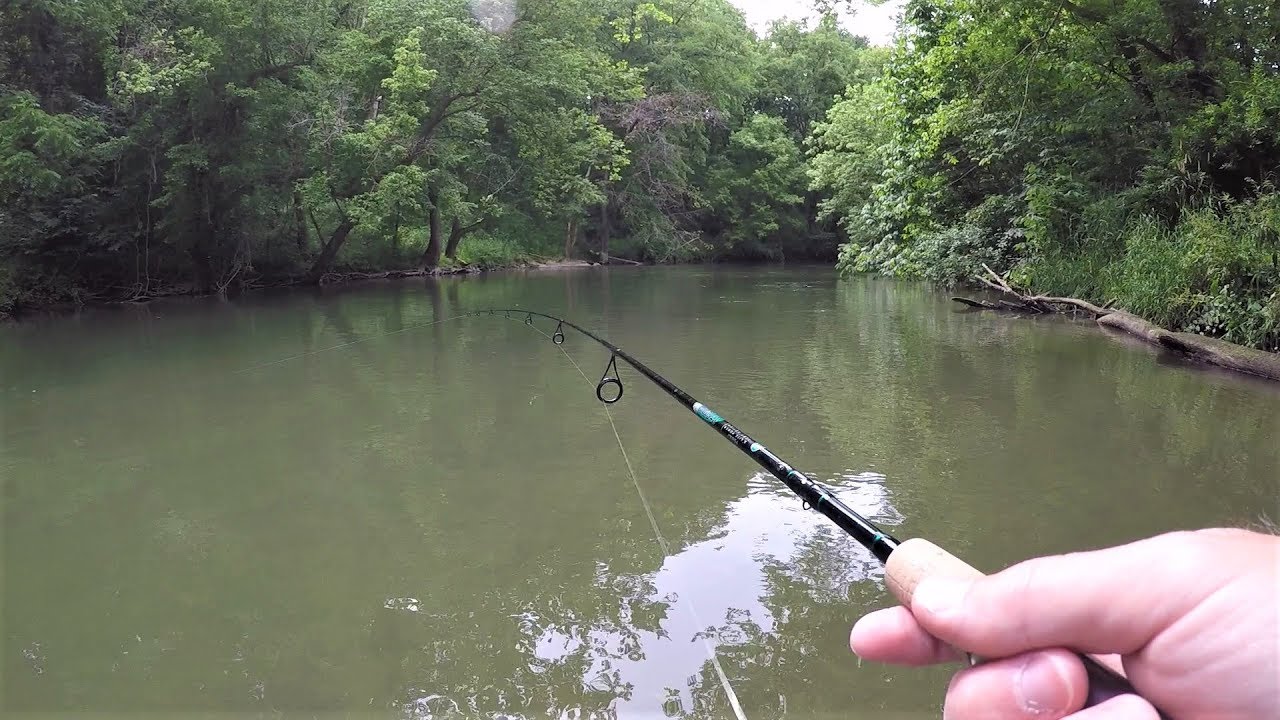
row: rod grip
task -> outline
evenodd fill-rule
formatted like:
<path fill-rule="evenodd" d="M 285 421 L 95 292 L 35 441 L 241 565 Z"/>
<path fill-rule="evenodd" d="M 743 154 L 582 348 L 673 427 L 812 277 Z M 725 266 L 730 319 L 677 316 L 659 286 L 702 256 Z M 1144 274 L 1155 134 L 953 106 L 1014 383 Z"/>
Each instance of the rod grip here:
<path fill-rule="evenodd" d="M 916 587 L 924 578 L 938 576 L 970 581 L 983 576 L 981 572 L 929 541 L 918 537 L 904 541 L 891 552 L 885 566 L 886 584 L 892 593 L 903 606 L 910 608 Z"/>
<path fill-rule="evenodd" d="M 981 572 L 945 550 L 924 539 L 914 538 L 901 543 L 890 555 L 885 565 L 886 585 L 900 603 L 909 608 L 917 586 L 927 577 L 948 577 L 963 580 L 971 580 L 984 576 Z M 1128 680 L 1089 655 L 1077 653 L 1085 666 L 1090 685 L 1085 707 L 1090 707 L 1122 694 L 1137 694 Z M 961 648 L 956 649 L 963 655 L 969 654 Z M 1162 711 L 1161 718 L 1169 718 Z"/>

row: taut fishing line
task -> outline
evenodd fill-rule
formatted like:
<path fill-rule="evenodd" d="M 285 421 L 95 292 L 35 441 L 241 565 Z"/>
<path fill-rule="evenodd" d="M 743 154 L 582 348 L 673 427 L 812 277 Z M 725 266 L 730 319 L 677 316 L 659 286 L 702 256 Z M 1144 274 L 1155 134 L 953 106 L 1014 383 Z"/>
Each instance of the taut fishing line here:
<path fill-rule="evenodd" d="M 653 531 L 655 539 L 663 555 L 664 559 L 671 556 L 669 545 L 662 534 L 651 507 L 639 483 L 620 436 L 609 405 L 621 398 L 621 385 L 615 376 L 613 380 L 618 383 L 619 394 L 612 401 L 604 400 L 597 384 L 597 395 L 604 403 L 603 409 L 608 420 L 630 478 Z M 707 640 L 706 635 L 702 633 L 701 640 L 736 718 L 740 720 L 748 720 L 715 651 L 715 647 Z M 525 324 L 532 326 L 535 331 L 552 341 L 588 384 L 592 382 L 581 367 L 563 346 L 564 338 L 561 325 L 558 325 L 554 335 L 549 335 L 532 324 L 531 318 L 527 316 Z M 692 598 L 685 598 L 686 608 L 697 627 L 703 628 L 711 627 L 704 624 L 696 610 Z M 616 364 L 611 360 L 610 366 L 616 374 Z M 711 629 L 719 640 L 718 631 Z"/>
<path fill-rule="evenodd" d="M 981 577 L 982 573 L 927 540 L 916 538 L 901 543 L 839 500 L 832 492 L 789 464 L 714 411 L 603 337 L 560 317 L 522 309 L 490 309 L 489 314 L 500 312 L 509 318 L 511 313 L 523 314 L 525 324 L 532 326 L 535 315 L 557 322 L 552 340 L 558 347 L 564 344 L 564 327 L 573 329 L 609 350 L 611 354 L 608 365 L 596 386 L 596 396 L 607 408 L 623 396 L 623 385 L 618 373 L 617 360 L 621 359 L 693 413 L 800 497 L 805 507 L 823 514 L 866 548 L 884 564 L 886 585 L 900 603 L 909 608 L 917 585 L 928 576 L 967 578 Z M 1090 707 L 1122 694 L 1137 694 L 1125 677 L 1090 655 L 1077 652 L 1089 680 L 1089 690 L 1085 706 Z M 737 712 L 742 716 L 722 671 L 721 678 Z M 664 542 L 646 502 L 655 533 L 666 553 Z M 978 661 L 973 655 L 956 648 L 972 665 Z M 719 673 L 720 667 L 713 654 L 712 659 Z M 1158 709 L 1161 719 L 1169 717 Z"/>

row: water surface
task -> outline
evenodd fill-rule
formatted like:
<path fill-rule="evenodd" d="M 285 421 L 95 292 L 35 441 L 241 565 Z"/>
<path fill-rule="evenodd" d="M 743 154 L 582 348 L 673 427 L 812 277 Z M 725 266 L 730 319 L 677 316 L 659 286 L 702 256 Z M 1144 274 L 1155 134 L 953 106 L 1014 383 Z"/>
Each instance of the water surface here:
<path fill-rule="evenodd" d="M 491 306 L 519 306 L 566 314 L 631 351 L 900 537 L 926 536 L 988 571 L 1036 554 L 1100 547 L 1171 529 L 1275 519 L 1280 463 L 1280 393 L 1271 385 L 1187 366 L 1153 350 L 1106 337 L 1090 324 L 966 312 L 926 286 L 869 279 L 840 280 L 824 269 L 627 268 L 515 274 L 253 295 L 233 301 L 183 300 L 0 326 L 0 473 L 3 494 L 0 710 L 71 716 L 92 712 L 311 717 L 731 717 L 728 695 L 711 662 L 713 653 L 747 717 L 937 718 L 949 671 L 860 665 L 846 648 L 847 629 L 863 612 L 890 604 L 877 563 L 658 390 L 624 368 L 625 398 L 611 410 L 634 480 L 592 386 L 609 357 L 572 332 L 564 347 L 592 381 L 519 317 L 432 321 Z"/>

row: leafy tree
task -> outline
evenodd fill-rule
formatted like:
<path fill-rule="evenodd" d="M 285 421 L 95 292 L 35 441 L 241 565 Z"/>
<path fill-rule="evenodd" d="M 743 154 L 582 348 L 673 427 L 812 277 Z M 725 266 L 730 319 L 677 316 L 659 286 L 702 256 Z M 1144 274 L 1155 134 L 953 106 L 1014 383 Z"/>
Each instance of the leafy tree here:
<path fill-rule="evenodd" d="M 1187 329 L 1228 326 L 1253 328 L 1232 338 L 1271 348 L 1280 343 L 1280 293 L 1273 253 L 1255 251 L 1278 234 L 1268 219 L 1259 233 L 1239 234 L 1233 255 L 1248 259 L 1211 278 L 1195 274 L 1155 287 L 1151 275 L 1124 271 L 1141 260 L 1165 257 L 1162 267 L 1200 262 L 1204 245 L 1218 243 L 1215 227 L 1232 225 L 1242 213 L 1264 218 L 1280 174 L 1280 125 L 1276 125 L 1279 15 L 1271 4 L 1253 0 L 1206 4 L 1180 0 L 1127 0 L 1118 3 L 1021 1 L 996 5 L 967 0 L 913 0 L 906 8 L 906 32 L 880 81 L 849 93 L 815 132 L 814 186 L 832 194 L 822 207 L 850 233 L 841 266 L 954 282 L 971 278 L 982 262 L 1016 274 L 1017 279 L 1053 294 L 1079 294 L 1147 312 L 1156 321 Z M 1227 286 L 1230 303 L 1218 295 Z"/>
<path fill-rule="evenodd" d="M 780 24 L 761 40 L 728 0 L 491 1 L 175 0 L 18 0 L 0 9 L 0 186 L 7 204 L 0 215 L 0 306 L 6 310 L 61 301 L 229 291 L 275 282 L 321 282 L 348 269 L 424 269 L 480 257 L 496 265 L 526 253 L 683 260 L 793 256 L 830 243 L 831 230 L 817 222 L 818 195 L 799 183 L 808 161 L 799 148 L 835 96 L 876 76 L 884 58 L 828 18 L 814 25 Z"/>
<path fill-rule="evenodd" d="M 781 118 L 756 113 L 730 136 L 727 150 L 713 166 L 709 186 L 715 192 L 708 197 L 711 206 L 717 209 L 714 228 L 719 229 L 715 244 L 726 254 L 781 259 L 788 238 L 803 237 L 805 226 L 802 203 L 806 180 L 801 152 Z"/>

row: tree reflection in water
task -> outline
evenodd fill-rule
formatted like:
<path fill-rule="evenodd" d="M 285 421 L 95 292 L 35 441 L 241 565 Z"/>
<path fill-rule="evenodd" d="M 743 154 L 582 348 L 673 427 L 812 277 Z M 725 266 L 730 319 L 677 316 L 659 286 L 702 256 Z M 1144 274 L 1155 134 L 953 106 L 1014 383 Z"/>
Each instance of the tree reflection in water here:
<path fill-rule="evenodd" d="M 883 572 L 877 560 L 818 514 L 803 509 L 798 500 L 763 472 L 749 479 L 747 494 L 729 503 L 724 520 L 701 541 L 693 542 L 665 559 L 657 571 L 635 575 L 597 562 L 593 575 L 551 593 L 535 579 L 526 586 L 479 596 L 471 607 L 446 613 L 424 613 L 418 604 L 392 603 L 379 635 L 404 637 L 402 713 L 413 718 L 473 715 L 539 717 L 616 717 L 620 716 L 721 717 L 731 715 L 730 705 L 701 642 L 714 647 L 748 713 L 785 711 L 786 693 L 803 688 L 777 689 L 777 678 L 800 680 L 820 653 L 819 646 L 834 636 L 842 644 L 852 597 L 875 595 Z M 853 473 L 825 480 L 854 508 L 887 527 L 901 521 L 888 498 L 882 475 Z M 499 615 L 508 615 L 509 635 L 493 635 Z M 762 677 L 753 677 L 752 668 L 768 668 Z"/>

